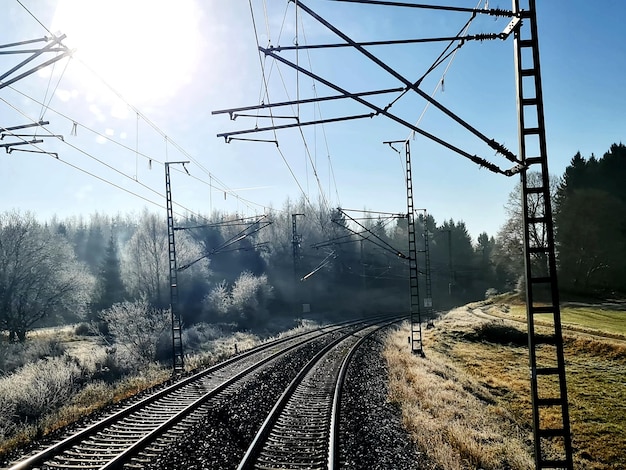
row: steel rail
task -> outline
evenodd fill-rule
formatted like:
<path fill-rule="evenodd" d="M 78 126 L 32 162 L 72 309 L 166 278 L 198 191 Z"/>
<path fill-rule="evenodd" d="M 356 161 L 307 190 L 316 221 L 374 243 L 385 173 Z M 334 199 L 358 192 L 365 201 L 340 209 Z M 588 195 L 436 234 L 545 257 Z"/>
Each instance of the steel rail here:
<path fill-rule="evenodd" d="M 330 427 L 328 457 L 328 469 L 333 470 L 340 467 L 339 456 L 339 434 L 340 421 L 339 417 L 341 410 L 341 396 L 350 361 L 360 346 L 374 334 L 379 330 L 375 330 L 366 334 L 354 345 L 345 357 L 340 368 L 333 398 Z M 391 321 L 389 324 L 395 323 Z"/>
<path fill-rule="evenodd" d="M 124 464 L 128 462 L 167 431 L 177 424 L 184 418 L 188 416 L 202 405 L 225 389 L 269 362 L 302 345 L 304 343 L 297 343 L 297 344 L 281 350 L 262 360 L 244 369 L 219 385 L 187 406 L 165 421 L 125 450 L 105 465 L 100 468 L 100 470 L 111 470 L 119 468 Z M 317 339 L 317 337 L 311 339 Z"/>
<path fill-rule="evenodd" d="M 264 421 L 236 470 L 245 470 L 256 468 L 257 460 L 282 414 L 286 411 L 290 401 L 295 395 L 298 389 L 310 374 L 326 358 L 346 341 L 354 337 L 356 333 L 350 333 L 330 343 L 317 353 L 301 370 L 281 395 Z M 372 324 L 364 326 L 360 331 L 375 328 L 354 344 L 349 346 L 348 354 L 360 346 L 365 338 L 394 322 L 402 320 L 397 318 L 380 325 Z M 333 375 L 333 391 L 330 407 L 332 411 L 338 411 L 339 407 L 333 406 L 337 390 L 340 371 Z M 332 429 L 336 424 L 332 424 L 332 414 L 330 418 L 325 424 L 325 430 L 328 438 L 337 439 Z M 328 465 L 330 458 L 330 442 L 326 439 L 326 456 L 324 465 Z M 292 455 L 289 451 L 285 450 L 281 443 L 281 455 Z M 285 463 L 275 463 L 275 468 L 287 468 Z M 317 468 L 310 460 L 305 468 Z M 308 409 L 313 403 L 308 396 L 306 403 Z M 319 387 L 310 387 L 308 389 L 320 393 Z M 344 355 L 341 362 L 342 368 L 346 360 Z M 308 440 L 322 440 L 308 436 Z M 325 407 L 326 403 L 318 403 L 320 407 Z M 337 446 L 332 446 L 334 454 Z M 301 463 L 298 467 L 304 468 Z M 321 417 L 316 417 L 319 422 Z"/>
<path fill-rule="evenodd" d="M 162 399 L 166 399 L 168 395 L 178 392 L 185 387 L 227 367 L 250 357 L 287 342 L 297 340 L 291 347 L 285 348 L 254 364 L 258 368 L 273 358 L 288 351 L 343 327 L 348 327 L 363 321 L 348 320 L 334 325 L 325 326 L 315 330 L 283 338 L 258 346 L 238 355 L 232 357 L 222 362 L 184 379 L 134 403 L 127 407 L 97 422 L 26 459 L 18 462 L 8 468 L 11 470 L 23 470 L 33 468 L 62 453 L 74 445 L 131 415 L 144 409 Z M 207 393 L 214 396 L 217 392 L 213 389 Z M 302 341 L 297 341 L 307 335 L 312 336 Z M 253 371 L 253 365 L 245 370 Z"/>

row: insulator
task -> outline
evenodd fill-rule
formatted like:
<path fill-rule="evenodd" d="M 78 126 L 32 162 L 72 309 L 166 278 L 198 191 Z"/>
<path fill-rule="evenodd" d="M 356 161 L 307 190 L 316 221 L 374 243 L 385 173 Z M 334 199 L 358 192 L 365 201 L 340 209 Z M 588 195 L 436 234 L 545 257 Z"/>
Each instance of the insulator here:
<path fill-rule="evenodd" d="M 505 10 L 500 8 L 495 8 L 497 9 L 492 9 L 488 10 L 488 15 L 492 16 L 501 17 L 510 17 L 515 16 L 513 12 L 509 10 Z"/>

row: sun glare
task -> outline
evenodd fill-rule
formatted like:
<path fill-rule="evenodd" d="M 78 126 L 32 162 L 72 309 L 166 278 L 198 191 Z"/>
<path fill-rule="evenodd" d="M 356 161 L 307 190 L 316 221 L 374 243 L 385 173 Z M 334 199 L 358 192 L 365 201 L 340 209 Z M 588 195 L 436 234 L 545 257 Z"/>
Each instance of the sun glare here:
<path fill-rule="evenodd" d="M 200 54 L 201 40 L 199 24 L 201 14 L 195 0 L 105 0 L 95 1 L 73 0 L 59 0 L 52 23 L 52 30 L 66 34 L 68 38 L 64 42 L 69 46 L 76 49 L 75 57 L 81 60 L 131 103 L 136 104 L 161 102 L 175 96 L 189 81 L 194 72 Z M 85 86 L 96 86 L 93 74 L 83 69 L 76 78 Z M 77 66 L 72 69 L 76 71 L 84 67 Z"/>

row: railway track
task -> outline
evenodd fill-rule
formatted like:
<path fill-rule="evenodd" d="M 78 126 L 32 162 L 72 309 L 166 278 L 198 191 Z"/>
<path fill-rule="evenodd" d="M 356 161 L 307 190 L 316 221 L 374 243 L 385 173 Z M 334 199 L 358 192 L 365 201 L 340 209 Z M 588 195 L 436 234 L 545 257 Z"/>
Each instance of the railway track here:
<path fill-rule="evenodd" d="M 365 328 L 374 328 L 362 322 L 334 326 L 275 341 L 250 350 L 174 384 L 150 396 L 140 400 L 68 437 L 8 467 L 12 470 L 65 468 L 88 469 L 143 468 L 157 457 L 172 442 L 184 435 L 188 429 L 201 420 L 217 403 L 229 400 L 236 390 L 265 368 L 271 367 L 272 363 L 315 345 L 316 349 L 329 350 L 346 338 L 354 338 L 357 333 Z"/>
<path fill-rule="evenodd" d="M 279 399 L 261 427 L 238 467 L 239 470 L 253 469 L 302 469 L 323 469 L 339 467 L 338 443 L 341 390 L 350 358 L 359 346 L 372 334 L 380 329 L 381 325 L 374 325 L 364 329 L 359 335 L 351 335 L 332 342 L 318 353 L 300 372 L 293 380 Z"/>

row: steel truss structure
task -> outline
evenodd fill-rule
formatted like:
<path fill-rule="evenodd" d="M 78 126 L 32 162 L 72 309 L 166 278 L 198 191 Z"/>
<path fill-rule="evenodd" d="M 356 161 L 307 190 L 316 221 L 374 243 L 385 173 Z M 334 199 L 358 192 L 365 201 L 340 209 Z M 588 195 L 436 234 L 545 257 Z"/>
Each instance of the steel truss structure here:
<path fill-rule="evenodd" d="M 520 0 L 513 0 L 514 13 L 521 18 L 521 26 L 514 31 L 519 147 L 520 155 L 525 171 L 521 173 L 524 238 L 524 251 L 528 334 L 535 457 L 536 469 L 573 468 L 573 456 L 568 405 L 555 250 L 553 221 L 550 197 L 547 149 L 540 67 L 535 0 L 528 0 L 528 9 L 520 9 Z M 550 319 L 554 329 L 549 335 L 539 335 L 535 328 L 535 319 L 541 317 Z M 535 187 L 530 184 L 527 174 L 531 169 L 541 173 L 541 183 Z M 557 425 L 548 423 L 547 415 L 550 410 L 561 415 Z"/>
<path fill-rule="evenodd" d="M 61 42 L 67 37 L 64 35 L 27 40 L 8 44 L 0 45 L 0 56 L 23 55 L 29 56 L 0 75 L 0 90 L 11 85 L 56 62 L 70 56 L 74 52 Z M 15 152 L 40 153 L 47 154 L 59 158 L 56 153 L 44 151 L 39 148 L 23 148 L 27 146 L 33 146 L 43 143 L 45 138 L 51 138 L 64 139 L 62 135 L 29 133 L 31 129 L 47 126 L 50 122 L 41 120 L 27 124 L 4 127 L 0 125 L 0 140 L 4 141 L 5 137 L 12 141 L 0 143 L 0 148 L 4 148 L 7 154 Z M 52 58 L 35 65 L 36 61 L 41 59 L 46 55 L 51 53 L 57 54 Z M 38 43 L 48 43 L 44 46 L 33 50 L 32 45 Z M 20 132 L 28 128 L 27 133 Z"/>
<path fill-rule="evenodd" d="M 422 333 L 422 322 L 419 289 L 417 252 L 417 247 L 415 223 L 415 212 L 413 194 L 413 184 L 411 160 L 410 145 L 410 140 L 405 141 L 406 171 L 407 205 L 408 232 L 409 252 L 409 271 L 410 311 L 410 343 L 412 352 L 424 356 Z"/>
<path fill-rule="evenodd" d="M 178 272 L 176 254 L 172 195 L 171 191 L 170 168 L 170 164 L 180 164 L 184 166 L 189 161 L 180 161 L 178 162 L 165 162 L 166 205 L 167 217 L 168 244 L 170 294 L 171 329 L 172 347 L 172 360 L 173 374 L 178 375 L 184 373 L 184 359 L 182 333 L 182 319 L 178 307 L 178 289 L 177 274 Z"/>
<path fill-rule="evenodd" d="M 464 12 L 473 16 L 482 15 L 511 19 L 502 32 L 474 35 L 460 35 L 443 38 L 422 38 L 388 41 L 356 42 L 299 0 L 291 0 L 299 12 L 305 13 L 341 39 L 341 43 L 280 47 L 258 47 L 260 53 L 331 89 L 338 94 L 323 97 L 213 111 L 213 114 L 227 114 L 233 119 L 249 116 L 246 112 L 319 102 L 349 99 L 369 109 L 368 113 L 301 122 L 298 116 L 291 116 L 295 122 L 220 133 L 227 143 L 237 140 L 257 140 L 279 144 L 276 140 L 244 137 L 253 134 L 290 128 L 383 116 L 399 124 L 413 133 L 429 139 L 492 172 L 507 176 L 521 174 L 524 227 L 524 246 L 528 332 L 536 468 L 556 468 L 573 469 L 573 464 L 561 326 L 552 215 L 550 204 L 545 129 L 541 83 L 535 0 L 512 0 L 512 10 L 485 9 L 412 3 L 408 1 L 378 0 L 334 0 L 340 2 L 403 8 L 428 9 L 444 12 Z M 366 49 L 367 45 L 412 44 L 441 41 L 465 43 L 469 41 L 506 40 L 512 35 L 514 40 L 518 117 L 519 151 L 517 155 L 495 140 L 489 138 L 420 88 L 423 79 L 441 63 L 443 58 L 416 80 L 409 80 Z M 282 51 L 305 49 L 332 49 L 351 48 L 368 59 L 397 80 L 401 87 L 357 92 L 349 91 L 280 55 Z M 414 93 L 472 134 L 513 165 L 509 168 L 502 168 L 482 157 L 468 152 L 392 113 L 389 106 L 381 107 L 368 100 L 373 95 L 400 93 L 396 100 L 408 93 Z M 417 260 L 410 154 L 408 139 L 405 147 L 407 179 L 407 205 L 409 221 L 409 242 L 411 325 L 411 349 L 422 353 Z M 539 315 L 549 317 L 554 326 L 553 334 L 546 336 L 536 334 L 534 320 Z M 544 420 L 547 409 L 560 413 L 559 426 L 548 425 Z M 526 174 L 529 169 L 540 172 L 542 184 L 530 187 Z M 532 125 L 528 116 L 535 116 Z"/>

